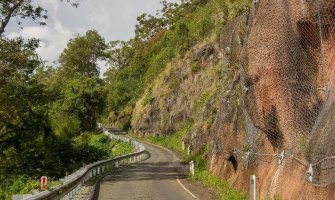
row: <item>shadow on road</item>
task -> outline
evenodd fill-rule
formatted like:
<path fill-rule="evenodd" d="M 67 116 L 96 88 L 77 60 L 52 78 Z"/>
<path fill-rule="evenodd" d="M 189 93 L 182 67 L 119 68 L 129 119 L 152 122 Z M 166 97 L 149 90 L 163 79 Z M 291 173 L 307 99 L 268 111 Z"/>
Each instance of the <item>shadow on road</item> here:
<path fill-rule="evenodd" d="M 145 163 L 138 163 L 127 166 L 123 166 L 117 169 L 103 179 L 102 182 L 107 181 L 109 182 L 106 184 L 111 184 L 118 181 L 131 181 L 154 180 L 174 180 L 178 178 L 183 179 L 187 178 L 187 174 L 181 173 L 177 166 L 179 165 L 179 162 L 147 162 Z"/>

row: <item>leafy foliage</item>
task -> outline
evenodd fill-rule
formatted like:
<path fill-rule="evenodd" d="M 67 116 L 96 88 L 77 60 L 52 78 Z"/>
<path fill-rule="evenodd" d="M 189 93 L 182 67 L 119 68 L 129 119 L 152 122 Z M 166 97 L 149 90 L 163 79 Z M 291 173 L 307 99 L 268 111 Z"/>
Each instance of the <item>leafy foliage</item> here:
<path fill-rule="evenodd" d="M 68 44 L 67 49 L 66 47 L 60 57 L 60 62 L 62 66 L 61 71 L 62 75 L 66 77 L 81 76 L 99 77 L 99 69 L 97 61 L 101 60 L 105 60 L 107 57 L 105 51 L 107 47 L 105 40 L 99 35 L 97 31 L 93 30 L 88 30 L 84 36 L 79 36 L 71 40 Z"/>
<path fill-rule="evenodd" d="M 10 168 L 4 167 L 0 168 L 0 199 L 11 199 L 12 194 L 30 193 L 32 189 L 39 189 L 40 185 L 39 179 L 42 175 L 46 175 L 52 180 L 48 186 L 49 187 L 60 184 L 60 182 L 55 180 L 64 176 L 66 172 L 71 172 L 80 168 L 85 163 L 91 163 L 96 161 L 115 157 L 120 155 L 129 153 L 133 150 L 131 144 L 124 142 L 111 141 L 107 136 L 100 134 L 86 132 L 78 136 L 71 139 L 42 142 L 37 143 L 35 142 L 28 145 L 26 150 L 25 147 L 22 152 L 13 151 L 9 152 L 12 159 L 17 159 L 17 156 L 20 156 L 20 162 L 15 163 L 20 166 Z"/>
<path fill-rule="evenodd" d="M 12 39 L 0 38 L 0 103 L 0 185 L 1 197 L 9 198 L 8 194 L 16 192 L 26 191 L 25 187 L 30 189 L 24 182 L 34 185 L 34 180 L 43 175 L 53 178 L 63 177 L 66 172 L 70 172 L 78 168 L 84 163 L 88 163 L 110 157 L 112 148 L 106 140 L 91 141 L 97 136 L 87 136 L 88 140 L 79 144 L 76 138 L 84 132 L 94 130 L 104 107 L 105 93 L 102 80 L 98 76 L 98 60 L 104 59 L 104 51 L 107 46 L 103 38 L 95 31 L 88 31 L 86 35 L 77 37 L 70 41 L 69 45 L 62 55 L 61 66 L 57 68 L 45 67 L 37 55 L 38 40 L 33 39 L 26 42 L 21 38 Z M 88 59 L 78 59 L 81 54 Z M 80 66 L 76 64 L 81 61 Z"/>
<path fill-rule="evenodd" d="M 74 79 L 68 82 L 61 92 L 62 98 L 54 102 L 51 107 L 50 114 L 51 124 L 53 125 L 55 133 L 60 135 L 69 131 L 65 131 L 73 126 L 73 129 L 68 130 L 73 133 L 78 133 L 82 130 L 87 131 L 92 130 L 96 127 L 96 123 L 99 117 L 102 112 L 104 105 L 104 92 L 102 87 L 95 78 L 84 77 L 80 79 Z"/>
<path fill-rule="evenodd" d="M 0 81 L 0 89 L 0 143 L 4 144 L 0 146 L 0 149 L 6 148 L 6 144 L 19 147 L 19 142 L 27 139 L 31 139 L 35 138 L 37 133 L 40 133 L 47 137 L 50 133 L 50 128 L 47 121 L 47 116 L 45 111 L 47 106 L 49 93 L 44 92 L 44 88 L 33 76 L 33 71 L 39 66 L 40 62 L 35 52 L 37 45 L 36 41 L 32 40 L 27 43 L 24 43 L 22 38 L 12 40 L 4 39 L 0 39 L 1 45 L 0 51 L 1 57 L 0 74 L 2 75 Z"/>

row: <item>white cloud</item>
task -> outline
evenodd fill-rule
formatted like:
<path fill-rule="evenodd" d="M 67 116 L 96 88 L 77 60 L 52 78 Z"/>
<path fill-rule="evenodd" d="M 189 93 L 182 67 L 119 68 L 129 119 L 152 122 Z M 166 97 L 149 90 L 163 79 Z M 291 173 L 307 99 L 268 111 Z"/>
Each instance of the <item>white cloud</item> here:
<path fill-rule="evenodd" d="M 39 26 L 30 26 L 25 28 L 19 32 L 13 32 L 8 35 L 9 38 L 18 37 L 16 36 L 21 36 L 26 39 L 35 38 L 40 39 L 40 47 L 36 50 L 43 60 L 46 60 L 50 62 L 57 61 L 59 56 L 67 44 L 69 39 L 75 34 L 67 28 L 63 27 L 61 23 L 56 21 L 52 26 L 47 26 L 43 27 Z"/>
<path fill-rule="evenodd" d="M 48 10 L 48 11 L 53 10 L 54 10 L 54 11 L 58 9 L 61 2 L 58 0 L 38 0 L 34 3 L 37 5 L 40 5 L 41 7 L 49 9 Z"/>

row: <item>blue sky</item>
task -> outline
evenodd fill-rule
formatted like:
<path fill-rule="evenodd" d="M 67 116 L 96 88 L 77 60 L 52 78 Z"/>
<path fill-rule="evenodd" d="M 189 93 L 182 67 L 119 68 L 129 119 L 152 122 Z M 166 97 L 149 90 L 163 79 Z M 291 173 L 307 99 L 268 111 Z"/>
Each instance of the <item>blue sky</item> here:
<path fill-rule="evenodd" d="M 5 33 L 9 38 L 20 36 L 27 38 L 39 38 L 41 41 L 41 47 L 37 50 L 42 59 L 51 63 L 58 60 L 59 55 L 66 46 L 70 38 L 83 33 L 90 29 L 96 29 L 107 41 L 116 40 L 127 40 L 134 36 L 134 29 L 137 16 L 143 13 L 148 13 L 155 14 L 157 10 L 161 8 L 159 0 L 79 0 L 80 4 L 78 8 L 71 7 L 69 4 L 60 2 L 60 0 L 34 0 L 33 3 L 40 5 L 48 10 L 48 15 L 47 26 L 40 26 L 30 21 L 25 21 L 21 30 L 17 25 L 15 19 L 12 20 Z M 102 73 L 107 69 L 102 63 L 101 68 Z M 170 0 L 170 2 L 179 2 L 179 0 Z"/>

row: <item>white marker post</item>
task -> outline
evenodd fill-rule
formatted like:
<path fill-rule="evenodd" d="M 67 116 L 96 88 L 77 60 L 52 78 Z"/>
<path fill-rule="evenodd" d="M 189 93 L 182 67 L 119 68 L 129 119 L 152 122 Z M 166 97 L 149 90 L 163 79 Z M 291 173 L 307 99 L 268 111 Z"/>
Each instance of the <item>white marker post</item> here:
<path fill-rule="evenodd" d="M 189 163 L 190 165 L 190 171 L 193 177 L 194 175 L 194 161 L 193 160 Z"/>
<path fill-rule="evenodd" d="M 250 200 L 256 200 L 256 177 L 255 175 L 251 175 L 250 178 Z"/>

